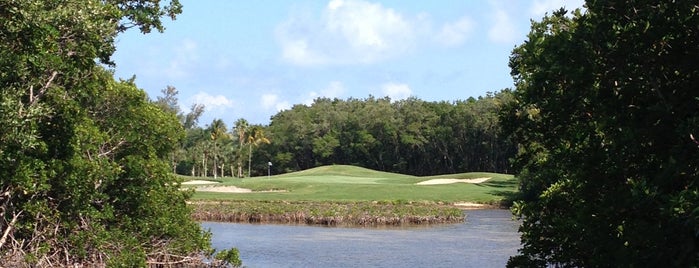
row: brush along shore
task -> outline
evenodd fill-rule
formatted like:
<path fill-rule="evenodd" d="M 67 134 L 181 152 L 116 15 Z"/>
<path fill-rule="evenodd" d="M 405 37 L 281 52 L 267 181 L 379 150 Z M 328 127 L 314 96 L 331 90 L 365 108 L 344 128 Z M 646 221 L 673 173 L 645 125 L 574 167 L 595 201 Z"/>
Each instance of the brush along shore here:
<path fill-rule="evenodd" d="M 300 201 L 289 202 L 285 201 L 195 201 L 188 204 L 194 209 L 192 215 L 195 220 L 202 221 L 232 222 L 237 223 L 264 223 L 287 224 L 300 224 L 334 226 L 392 226 L 426 224 L 435 224 L 458 223 L 464 221 L 464 214 L 462 209 L 437 203 L 430 203 L 390 201 L 324 202 Z"/>

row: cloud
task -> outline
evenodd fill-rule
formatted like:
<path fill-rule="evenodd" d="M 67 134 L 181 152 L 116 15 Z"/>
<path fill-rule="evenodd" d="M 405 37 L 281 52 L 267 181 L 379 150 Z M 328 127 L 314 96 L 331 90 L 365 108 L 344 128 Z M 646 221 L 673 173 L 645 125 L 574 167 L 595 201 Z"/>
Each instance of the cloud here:
<path fill-rule="evenodd" d="M 291 107 L 290 103 L 288 101 L 280 100 L 279 96 L 275 94 L 264 94 L 261 96 L 260 103 L 263 108 L 267 110 L 274 109 L 277 111 L 281 111 L 283 110 L 290 109 Z"/>
<path fill-rule="evenodd" d="M 569 1 L 563 0 L 534 0 L 530 9 L 530 14 L 536 18 L 543 17 L 546 13 L 550 13 L 563 7 L 570 11 L 583 6 L 585 0 L 567 0 Z"/>
<path fill-rule="evenodd" d="M 441 29 L 436 35 L 437 41 L 443 45 L 451 47 L 460 45 L 464 43 L 469 34 L 470 35 L 474 28 L 474 23 L 469 17 L 465 16 L 454 22 L 444 24 Z"/>
<path fill-rule="evenodd" d="M 517 37 L 516 35 L 517 33 L 515 26 L 506 10 L 497 4 L 493 4 L 493 13 L 491 14 L 491 18 L 493 23 L 491 27 L 488 32 L 488 36 L 491 41 L 497 43 L 511 43 L 515 41 Z"/>
<path fill-rule="evenodd" d="M 381 90 L 384 96 L 387 96 L 391 98 L 391 100 L 398 100 L 405 99 L 411 96 L 412 95 L 412 91 L 411 90 L 407 84 L 391 83 L 386 83 L 381 86 Z"/>
<path fill-rule="evenodd" d="M 281 46 L 283 59 L 292 64 L 305 66 L 324 65 L 359 64 L 371 64 L 403 54 L 411 50 L 415 38 L 412 25 L 400 14 L 394 10 L 377 3 L 372 3 L 361 0 L 331 0 L 323 10 L 320 18 L 315 19 L 304 17 L 309 14 L 291 16 L 288 20 L 277 26 L 276 37 Z"/>
<path fill-rule="evenodd" d="M 309 105 L 313 103 L 316 98 L 323 97 L 332 99 L 340 97 L 345 93 L 345 88 L 343 84 L 339 81 L 331 81 L 328 86 L 320 91 L 321 92 L 311 91 L 308 95 L 308 99 L 304 100 L 304 104 Z"/>
<path fill-rule="evenodd" d="M 222 95 L 218 95 L 214 96 L 209 94 L 205 92 L 200 92 L 188 98 L 187 104 L 190 105 L 196 103 L 205 105 L 205 109 L 209 111 L 219 111 L 224 110 L 228 108 L 232 108 L 234 106 L 234 102 L 226 97 Z M 190 108 L 188 107 L 183 107 L 183 110 Z"/>

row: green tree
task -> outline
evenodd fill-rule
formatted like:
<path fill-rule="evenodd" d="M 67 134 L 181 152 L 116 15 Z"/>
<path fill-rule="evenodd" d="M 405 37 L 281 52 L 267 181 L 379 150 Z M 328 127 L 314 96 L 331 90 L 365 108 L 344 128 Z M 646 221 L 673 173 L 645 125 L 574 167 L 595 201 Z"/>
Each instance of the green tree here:
<path fill-rule="evenodd" d="M 211 153 L 213 161 L 213 172 L 214 178 L 216 178 L 218 169 L 219 169 L 218 160 L 221 154 L 219 149 L 221 140 L 224 140 L 228 138 L 227 128 L 223 120 L 219 119 L 214 119 L 210 125 L 209 124 L 208 130 L 210 133 L 210 137 L 212 141 L 212 153 Z"/>
<path fill-rule="evenodd" d="M 247 135 L 249 127 L 248 121 L 242 118 L 235 121 L 234 132 L 236 133 L 238 140 L 239 144 L 237 158 L 237 178 L 243 178 L 242 169 L 242 151 L 247 140 Z"/>
<path fill-rule="evenodd" d="M 167 86 L 165 89 L 161 90 L 162 96 L 158 96 L 154 102 L 157 105 L 166 112 L 176 115 L 178 119 L 187 132 L 187 140 L 189 140 L 191 134 L 195 134 L 191 130 L 196 124 L 204 109 L 204 105 L 196 104 L 193 105 L 188 113 L 183 113 L 180 108 L 177 97 L 178 91 L 174 86 Z M 177 173 L 177 168 L 184 162 L 182 161 L 192 163 L 191 159 L 191 155 L 187 154 L 185 147 L 185 144 L 180 144 L 180 146 L 173 151 L 171 159 L 173 167 L 173 173 Z"/>
<path fill-rule="evenodd" d="M 249 129 L 249 133 L 247 135 L 248 139 L 247 142 L 249 147 L 248 162 L 248 177 L 252 176 L 251 175 L 252 152 L 252 146 L 258 146 L 263 143 L 270 144 L 270 140 L 265 137 L 264 130 L 261 126 L 253 126 Z"/>
<path fill-rule="evenodd" d="M 591 267 L 654 267 L 659 266 L 690 267 L 699 265 L 699 183 L 699 148 L 694 137 L 699 130 L 699 94 L 696 88 L 699 71 L 695 64 L 699 59 L 699 15 L 696 1 L 588 1 L 585 13 L 575 12 L 570 18 L 563 9 L 533 24 L 527 41 L 514 50 L 510 64 L 517 87 L 514 105 L 503 116 L 505 127 L 520 147 L 514 164 L 521 182 L 521 200 L 515 203 L 513 210 L 521 219 L 522 248 L 519 255 L 510 259 L 508 267 L 543 265 Z"/>
<path fill-rule="evenodd" d="M 144 92 L 136 87 L 132 80 L 115 82 L 112 72 L 105 70 L 96 60 L 109 65 L 116 35 L 130 26 L 137 27 L 144 32 L 154 28 L 162 31 L 161 15 L 175 16 L 179 11 L 179 2 L 171 1 L 171 5 L 161 7 L 158 1 L 57 1 L 17 0 L 0 3 L 0 144 L 0 263 L 6 266 L 70 266 L 79 265 L 144 266 L 150 261 L 158 261 L 167 256 L 186 256 L 205 253 L 208 249 L 208 236 L 190 217 L 185 200 L 190 194 L 179 190 L 179 182 L 171 175 L 168 158 L 184 134 L 176 118 L 149 101 Z"/>

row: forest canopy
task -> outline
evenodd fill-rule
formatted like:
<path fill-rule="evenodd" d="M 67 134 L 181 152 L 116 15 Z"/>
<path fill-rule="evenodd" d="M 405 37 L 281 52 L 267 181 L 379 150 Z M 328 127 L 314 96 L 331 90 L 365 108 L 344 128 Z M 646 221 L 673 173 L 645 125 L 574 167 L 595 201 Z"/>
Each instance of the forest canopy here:
<path fill-rule="evenodd" d="M 202 128 L 190 125 L 187 137 L 172 162 L 176 172 L 183 175 L 202 176 L 235 176 L 266 175 L 271 161 L 273 174 L 297 171 L 324 165 L 339 164 L 355 165 L 378 170 L 417 175 L 432 175 L 473 171 L 508 172 L 509 159 L 514 156 L 515 147 L 502 136 L 498 114 L 512 100 L 512 94 L 508 89 L 481 97 L 452 102 L 429 102 L 414 98 L 394 101 L 388 98 L 342 99 L 317 98 L 311 105 L 296 105 L 273 116 L 268 126 L 251 125 L 244 119 L 238 119 L 230 129 L 219 118 Z M 167 95 L 167 89 L 162 92 Z"/>
<path fill-rule="evenodd" d="M 503 127 L 519 148 L 514 164 L 515 172 L 521 181 L 521 200 L 515 203 L 513 210 L 524 221 L 520 229 L 523 246 L 519 255 L 510 259 L 509 267 L 543 267 L 550 266 L 573 267 L 693 267 L 699 264 L 699 144 L 699 67 L 699 3 L 695 1 L 587 1 L 586 10 L 570 13 L 560 10 L 532 24 L 528 39 L 513 51 L 510 64 L 516 84 L 513 103 L 502 116 Z"/>
<path fill-rule="evenodd" d="M 0 132 L 0 263 L 9 266 L 41 266 L 106 265 L 131 267 L 145 266 L 147 262 L 171 260 L 206 253 L 209 247 L 208 236 L 191 217 L 184 201 L 190 193 L 179 190 L 179 183 L 170 171 L 168 157 L 185 134 L 175 115 L 158 108 L 133 81 L 115 80 L 111 71 L 103 66 L 112 66 L 110 58 L 114 50 L 114 38 L 121 32 L 134 27 L 145 33 L 152 29 L 163 31 L 161 19 L 165 15 L 173 18 L 182 11 L 179 2 L 174 0 L 165 5 L 159 1 L 93 0 L 59 1 L 19 0 L 0 2 Z"/>

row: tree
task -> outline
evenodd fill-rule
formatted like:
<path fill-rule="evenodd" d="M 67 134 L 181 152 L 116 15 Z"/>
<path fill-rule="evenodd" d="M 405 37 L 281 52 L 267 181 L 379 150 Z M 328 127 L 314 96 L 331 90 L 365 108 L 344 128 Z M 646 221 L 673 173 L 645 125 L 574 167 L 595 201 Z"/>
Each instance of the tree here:
<path fill-rule="evenodd" d="M 513 104 L 503 116 L 505 128 L 520 148 L 514 163 L 521 183 L 521 196 L 512 209 L 522 220 L 522 248 L 519 255 L 510 259 L 508 266 L 564 266 L 595 267 L 663 266 L 688 267 L 699 265 L 699 161 L 699 148 L 696 141 L 699 123 L 699 94 L 696 88 L 699 72 L 695 64 L 699 59 L 699 17 L 696 1 L 615 1 L 588 1 L 585 13 L 575 12 L 569 17 L 562 9 L 533 24 L 528 40 L 513 51 L 510 63 L 517 87 Z"/>
<path fill-rule="evenodd" d="M 240 118 L 235 123 L 234 131 L 237 135 L 239 143 L 237 158 L 238 158 L 237 163 L 238 170 L 237 177 L 241 178 L 243 177 L 242 170 L 242 152 L 244 145 L 247 140 L 246 134 L 248 133 L 249 124 L 247 120 Z"/>
<path fill-rule="evenodd" d="M 227 128 L 224 122 L 220 119 L 214 119 L 209 126 L 208 130 L 210 133 L 210 137 L 213 143 L 213 149 L 212 153 L 213 163 L 213 174 L 215 179 L 217 176 L 218 164 L 217 160 L 218 160 L 220 154 L 219 147 L 219 143 L 222 139 L 226 139 L 228 137 L 228 133 L 226 132 Z"/>
<path fill-rule="evenodd" d="M 153 28 L 162 30 L 160 16 L 167 15 L 173 17 L 179 13 L 178 2 L 172 0 L 170 6 L 160 6 L 160 1 L 53 1 L 19 0 L 0 3 L 0 126 L 0 238 L 0 262 L 7 266 L 72 266 L 76 265 L 145 266 L 147 261 L 169 256 L 184 256 L 208 252 L 208 237 L 190 217 L 185 200 L 190 194 L 179 190 L 179 182 L 170 172 L 168 159 L 183 133 L 176 118 L 149 101 L 144 92 L 136 87 L 132 80 L 115 81 L 112 72 L 104 69 L 96 60 L 109 66 L 116 35 L 131 25 L 146 32 Z"/>
<path fill-rule="evenodd" d="M 177 97 L 178 91 L 175 87 L 168 85 L 167 87 L 161 90 L 162 96 L 158 96 L 154 102 L 158 106 L 165 111 L 177 115 L 179 118 L 181 115 L 181 110 L 180 110 Z M 136 80 L 133 77 L 132 80 Z"/>
<path fill-rule="evenodd" d="M 251 175 L 252 152 L 252 146 L 258 146 L 263 143 L 270 144 L 270 140 L 265 137 L 263 128 L 260 126 L 254 126 L 249 128 L 249 132 L 247 135 L 248 139 L 247 142 L 249 146 L 248 177 L 252 176 Z"/>

